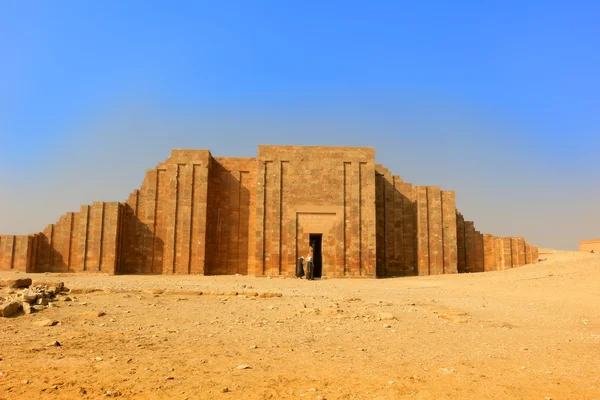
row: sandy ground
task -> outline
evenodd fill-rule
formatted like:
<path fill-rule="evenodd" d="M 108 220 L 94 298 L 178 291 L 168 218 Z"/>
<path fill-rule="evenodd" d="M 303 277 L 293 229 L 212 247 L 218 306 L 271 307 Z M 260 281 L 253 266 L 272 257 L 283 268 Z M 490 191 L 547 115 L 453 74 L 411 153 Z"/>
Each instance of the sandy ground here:
<path fill-rule="evenodd" d="M 478 274 L 369 280 L 333 280 L 313 281 L 244 277 L 116 276 L 53 274 L 30 274 L 34 280 L 61 281 L 74 291 L 73 300 L 39 313 L 0 319 L 0 399 L 53 399 L 121 397 L 135 399 L 272 399 L 288 398 L 333 399 L 600 399 L 600 255 L 570 252 L 548 251 L 540 253 L 545 262 L 512 270 Z M 261 298 L 224 292 L 282 293 L 282 297 Z M 55 319 L 60 324 L 50 327 L 36 326 L 36 320 Z M 26 274 L 0 273 L 1 280 Z M 152 294 L 149 289 L 167 290 L 162 294 Z M 107 313 L 102 317 L 93 316 L 98 310 Z M 57 340 L 62 346 L 47 346 Z M 87 294 L 86 289 L 103 289 Z M 214 293 L 198 295 L 199 291 Z"/>

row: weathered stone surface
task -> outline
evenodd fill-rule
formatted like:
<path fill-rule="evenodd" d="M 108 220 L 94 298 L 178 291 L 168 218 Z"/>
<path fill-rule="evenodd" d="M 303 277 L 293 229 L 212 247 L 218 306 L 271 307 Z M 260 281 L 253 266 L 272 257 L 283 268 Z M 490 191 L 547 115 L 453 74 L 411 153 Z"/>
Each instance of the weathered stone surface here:
<path fill-rule="evenodd" d="M 0 270 L 35 272 L 82 272 L 160 274 L 251 274 L 259 276 L 293 276 L 297 257 L 310 255 L 314 257 L 316 277 L 363 277 L 427 275 L 502 269 L 507 266 L 519 266 L 536 260 L 531 246 L 526 250 L 522 238 L 512 247 L 510 262 L 506 256 L 506 246 L 488 236 L 484 237 L 456 210 L 455 193 L 435 186 L 414 186 L 375 162 L 375 152 L 373 148 L 305 146 L 259 146 L 256 158 L 213 157 L 208 150 L 173 150 L 170 157 L 147 172 L 140 189 L 133 191 L 126 202 L 98 202 L 80 207 L 79 211 L 66 213 L 42 231 L 28 236 L 0 236 Z M 63 290 L 62 284 L 45 285 L 52 296 Z"/>
<path fill-rule="evenodd" d="M 579 251 L 588 252 L 600 253 L 600 239 L 592 239 L 590 240 L 581 240 L 579 244 Z"/>
<path fill-rule="evenodd" d="M 28 302 L 26 303 L 31 303 L 35 302 L 38 297 L 38 294 L 34 292 L 30 291 L 26 291 L 22 293 L 22 297 L 23 301 Z"/>
<path fill-rule="evenodd" d="M 32 308 L 31 304 L 27 302 L 23 302 L 22 304 L 22 308 L 25 314 L 30 314 L 35 311 Z"/>
<path fill-rule="evenodd" d="M 10 317 L 17 313 L 21 307 L 21 303 L 17 301 L 11 301 L 0 305 L 0 316 L 3 317 Z"/>
<path fill-rule="evenodd" d="M 44 319 L 44 320 L 37 321 L 33 324 L 40 327 L 49 327 L 57 325 L 59 322 L 55 320 L 48 319 Z"/>
<path fill-rule="evenodd" d="M 16 279 L 8 281 L 7 282 L 6 286 L 12 288 L 27 288 L 32 285 L 32 280 L 29 278 L 18 278 L 20 279 Z"/>

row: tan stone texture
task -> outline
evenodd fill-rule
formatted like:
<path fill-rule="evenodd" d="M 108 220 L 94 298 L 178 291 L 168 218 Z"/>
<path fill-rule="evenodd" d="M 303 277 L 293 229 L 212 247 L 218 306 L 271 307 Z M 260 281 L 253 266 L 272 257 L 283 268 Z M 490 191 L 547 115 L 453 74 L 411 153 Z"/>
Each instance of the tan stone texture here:
<path fill-rule="evenodd" d="M 292 275 L 295 259 L 309 253 L 308 240 L 310 234 L 322 235 L 322 272 L 325 277 L 360 276 L 376 276 L 376 194 L 374 150 L 365 148 L 274 146 L 259 146 L 256 198 L 256 275 Z M 287 266 L 282 262 L 287 259 Z"/>
<path fill-rule="evenodd" d="M 539 248 L 536 246 L 532 246 L 532 262 L 534 263 L 538 263 L 539 261 Z"/>
<path fill-rule="evenodd" d="M 484 234 L 482 238 L 483 242 L 483 251 L 484 271 L 493 271 L 497 270 L 496 245 L 495 237 L 490 234 Z"/>
<path fill-rule="evenodd" d="M 525 245 L 525 263 L 528 264 L 532 263 L 532 255 L 531 246 L 530 244 L 526 242 Z"/>
<path fill-rule="evenodd" d="M 475 257 L 474 270 L 469 272 L 484 272 L 484 253 L 483 238 L 483 234 L 478 231 L 475 231 Z"/>
<path fill-rule="evenodd" d="M 68 212 L 41 232 L 26 236 L 0 235 L 0 270 L 39 272 L 97 272 L 113 274 L 251 274 L 259 276 L 294 276 L 296 258 L 311 255 L 321 258 L 321 277 L 385 277 L 441 274 L 502 269 L 537 261 L 537 247 L 526 244 L 522 238 L 500 238 L 481 234 L 456 209 L 455 193 L 436 186 L 414 186 L 375 162 L 375 151 L 370 148 L 341 147 L 259 146 L 257 158 L 213 157 L 208 150 L 173 150 L 171 156 L 147 172 L 140 188 L 133 191 L 125 202 L 99 202 L 81 206 L 79 212 Z M 311 237 L 321 243 L 321 252 L 314 254 L 308 245 Z"/>
<path fill-rule="evenodd" d="M 520 237 L 518 239 L 517 237 L 518 245 L 518 266 L 522 266 L 526 264 L 525 249 L 525 242 L 524 238 Z"/>
<path fill-rule="evenodd" d="M 590 240 L 581 240 L 579 244 L 579 251 L 590 252 L 594 251 L 596 253 L 600 253 L 600 239 L 592 239 Z"/>
<path fill-rule="evenodd" d="M 441 191 L 442 213 L 442 229 L 443 251 L 443 274 L 454 273 L 458 273 L 458 259 L 457 236 L 456 202 L 454 191 Z"/>
<path fill-rule="evenodd" d="M 475 235 L 474 222 L 470 221 L 464 221 L 465 229 L 465 257 L 466 261 L 465 266 L 465 272 L 476 272 L 476 240 Z"/>
<path fill-rule="evenodd" d="M 464 217 L 461 213 L 457 212 L 456 214 L 457 232 L 457 272 L 462 273 L 466 272 L 466 254 L 465 231 L 465 222 Z"/>
<path fill-rule="evenodd" d="M 504 269 L 508 269 L 512 268 L 512 255 L 511 238 L 509 237 L 504 237 L 503 239 L 502 237 L 503 247 Z"/>
<path fill-rule="evenodd" d="M 429 275 L 429 266 L 430 262 L 429 257 L 429 227 L 428 212 L 427 187 L 417 187 L 416 204 L 417 213 L 416 211 L 417 221 L 416 225 L 417 245 L 417 267 L 418 275 Z"/>

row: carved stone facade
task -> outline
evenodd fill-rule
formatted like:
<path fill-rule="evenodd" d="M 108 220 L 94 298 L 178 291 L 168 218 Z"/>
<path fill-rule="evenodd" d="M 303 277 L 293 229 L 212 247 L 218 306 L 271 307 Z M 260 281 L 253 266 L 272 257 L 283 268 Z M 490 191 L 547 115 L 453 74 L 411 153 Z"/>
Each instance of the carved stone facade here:
<path fill-rule="evenodd" d="M 308 255 L 312 248 L 316 276 L 331 278 L 427 275 L 500 270 L 538 261 L 538 250 L 520 238 L 501 238 L 481 233 L 456 210 L 455 193 L 435 187 L 413 186 L 375 162 L 375 149 L 348 147 L 258 146 L 258 158 L 233 158 L 213 157 L 208 150 L 173 150 L 169 158 L 147 173 L 140 189 L 134 191 L 124 203 L 97 203 L 82 206 L 79 212 L 66 214 L 42 232 L 26 236 L 0 236 L 0 270 L 15 270 L 31 272 L 103 272 L 113 274 L 232 274 L 264 276 L 293 276 L 297 257 Z"/>

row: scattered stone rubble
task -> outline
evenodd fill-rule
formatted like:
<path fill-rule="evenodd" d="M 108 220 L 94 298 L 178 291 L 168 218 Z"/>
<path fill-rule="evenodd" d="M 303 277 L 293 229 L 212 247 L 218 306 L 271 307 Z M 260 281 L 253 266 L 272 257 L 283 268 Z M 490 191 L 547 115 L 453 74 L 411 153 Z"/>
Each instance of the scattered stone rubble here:
<path fill-rule="evenodd" d="M 0 292 L 0 317 L 10 317 L 18 314 L 22 311 L 25 314 L 29 314 L 42 311 L 48 307 L 52 307 L 55 302 L 60 301 L 72 301 L 68 294 L 68 290 L 62 282 L 47 284 L 43 283 L 32 285 L 32 280 L 27 278 L 5 282 L 6 288 Z"/>

